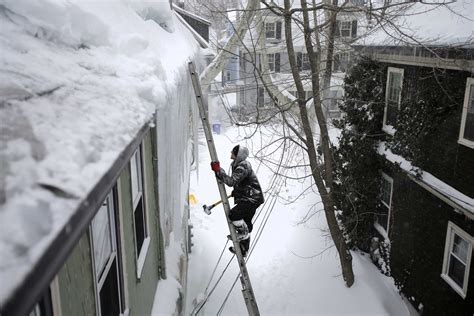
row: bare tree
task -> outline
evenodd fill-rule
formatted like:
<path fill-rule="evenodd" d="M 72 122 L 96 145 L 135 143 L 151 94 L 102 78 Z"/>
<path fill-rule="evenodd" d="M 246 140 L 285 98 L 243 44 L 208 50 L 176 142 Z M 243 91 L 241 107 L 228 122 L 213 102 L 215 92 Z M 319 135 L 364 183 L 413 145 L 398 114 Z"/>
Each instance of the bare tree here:
<path fill-rule="evenodd" d="M 355 281 L 352 266 L 352 257 L 345 240 L 343 231 L 337 220 L 333 197 L 333 153 L 328 128 L 328 113 L 325 102 L 328 98 L 331 82 L 334 56 L 339 44 L 335 36 L 342 31 L 337 23 L 337 17 L 342 14 L 357 14 L 367 22 L 367 34 L 375 29 L 373 24 L 370 28 L 368 23 L 374 20 L 379 28 L 397 29 L 394 19 L 400 16 L 409 4 L 400 2 L 394 3 L 387 1 L 370 2 L 365 5 L 355 5 L 348 0 L 325 0 L 321 2 L 301 0 L 298 6 L 288 0 L 283 0 L 283 6 L 278 5 L 273 1 L 261 0 L 262 8 L 255 2 L 249 1 L 246 8 L 242 10 L 245 19 L 241 19 L 237 27 L 232 43 L 224 48 L 214 66 L 208 69 L 201 77 L 210 80 L 216 73 L 217 69 L 223 70 L 227 57 L 239 44 L 244 53 L 240 57 L 252 65 L 252 69 L 243 75 L 254 76 L 257 86 L 261 84 L 271 99 L 272 109 L 268 112 L 256 105 L 254 119 L 249 123 L 262 124 L 274 118 L 280 118 L 285 133 L 278 141 L 289 141 L 297 145 L 305 154 L 307 161 L 298 165 L 307 167 L 308 174 L 312 179 L 321 199 L 330 234 L 339 255 L 343 278 L 347 287 L 351 287 Z M 278 81 L 272 76 L 265 45 L 265 11 L 283 19 L 285 45 L 291 76 L 290 82 Z M 298 58 L 294 40 L 299 35 L 292 32 L 294 28 L 298 29 L 304 40 L 304 48 L 309 60 L 309 73 L 302 73 L 297 62 Z M 296 96 L 291 95 L 284 87 L 292 84 L 296 89 Z M 306 97 L 305 90 L 310 82 L 312 97 Z M 251 29 L 246 32 L 240 28 Z M 294 163 L 289 168 L 298 166 Z"/>

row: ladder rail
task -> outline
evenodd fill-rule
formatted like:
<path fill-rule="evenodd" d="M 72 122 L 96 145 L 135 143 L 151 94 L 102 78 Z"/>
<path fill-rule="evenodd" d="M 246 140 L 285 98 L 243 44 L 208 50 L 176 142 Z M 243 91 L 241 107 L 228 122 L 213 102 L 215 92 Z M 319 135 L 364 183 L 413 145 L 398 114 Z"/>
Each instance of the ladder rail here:
<path fill-rule="evenodd" d="M 237 240 L 236 232 L 229 218 L 230 207 L 224 183 L 223 183 L 216 178 L 217 183 L 226 216 L 227 222 L 240 270 L 243 296 L 247 307 L 248 314 L 251 316 L 259 316 L 259 310 L 251 284 L 244 257 L 243 257 L 239 242 Z M 195 93 L 201 119 L 211 159 L 211 161 L 218 161 L 218 157 L 213 138 L 211 129 L 208 118 L 208 112 L 204 105 L 204 101 L 198 75 L 195 68 L 194 62 L 190 61 L 188 65 Z"/>

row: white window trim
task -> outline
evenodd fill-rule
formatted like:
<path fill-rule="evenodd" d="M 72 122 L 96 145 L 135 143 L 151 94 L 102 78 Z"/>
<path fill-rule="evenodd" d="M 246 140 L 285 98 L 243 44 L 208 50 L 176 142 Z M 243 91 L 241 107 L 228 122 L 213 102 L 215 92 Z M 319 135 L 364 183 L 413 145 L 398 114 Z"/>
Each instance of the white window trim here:
<path fill-rule="evenodd" d="M 387 236 L 388 236 L 390 225 L 391 211 L 392 209 L 391 204 L 392 206 L 393 187 L 393 178 L 392 178 L 383 172 L 381 172 L 382 177 L 387 180 L 390 184 L 390 192 L 389 205 L 386 204 L 382 199 L 380 200 L 382 204 L 386 206 L 388 208 L 387 217 L 387 227 L 386 232 Z M 383 226 L 380 227 L 383 229 Z"/>
<path fill-rule="evenodd" d="M 472 148 L 474 148 L 474 141 L 471 141 L 467 139 L 463 138 L 465 127 L 467 115 L 468 105 L 469 107 L 470 91 L 470 86 L 474 84 L 474 78 L 467 78 L 465 93 L 463 108 L 462 115 L 460 130 L 459 136 L 458 143 L 466 146 Z"/>
<path fill-rule="evenodd" d="M 446 239 L 445 248 L 441 278 L 444 280 L 464 299 L 466 296 L 468 285 L 469 276 L 471 261 L 471 256 L 474 242 L 474 238 L 464 231 L 450 220 L 448 224 Z M 453 233 L 455 233 L 463 238 L 469 242 L 469 247 L 467 255 L 466 265 L 466 269 L 464 277 L 463 288 L 459 287 L 459 285 L 450 278 L 448 274 L 449 253 L 450 253 L 452 246 Z"/>
<path fill-rule="evenodd" d="M 142 276 L 143 269 L 147 255 L 149 247 L 150 242 L 150 238 L 148 235 L 144 240 L 141 248 L 139 256 L 137 260 L 137 279 L 141 279 L 141 274 Z"/>
<path fill-rule="evenodd" d="M 139 280 L 141 277 L 144 265 L 147 255 L 151 238 L 150 237 L 150 233 L 149 218 L 148 214 L 147 205 L 145 199 L 148 195 L 149 191 L 148 193 L 146 182 L 147 166 L 145 162 L 146 152 L 145 147 L 142 142 L 137 150 L 141 149 L 140 160 L 142 176 L 141 174 L 142 186 L 142 190 L 141 194 L 142 204 L 145 220 L 145 224 L 146 236 L 141 247 L 138 251 L 136 258 L 137 273 L 136 275 Z M 137 199 L 137 203 L 133 202 L 133 212 L 135 212 L 137 204 L 139 199 Z M 135 216 L 133 216 L 134 228 L 134 233 L 136 237 L 135 228 L 136 230 L 135 220 Z"/>
<path fill-rule="evenodd" d="M 53 313 L 54 316 L 62 316 L 61 300 L 59 282 L 58 276 L 56 275 L 50 285 L 51 300 Z"/>
<path fill-rule="evenodd" d="M 124 212 L 123 208 L 122 203 L 117 203 L 118 205 L 116 207 L 118 212 L 119 224 L 120 251 L 121 256 L 120 257 L 122 265 L 122 269 L 123 279 L 126 284 L 128 279 L 127 266 L 127 258 L 125 254 L 126 252 L 125 242 L 124 223 L 123 219 L 124 217 Z M 129 289 L 125 284 L 123 287 L 123 297 L 125 309 L 123 315 L 129 315 Z M 116 185 L 117 187 L 117 201 L 122 201 L 123 197 L 121 181 L 117 181 Z"/>
<path fill-rule="evenodd" d="M 390 73 L 400 73 L 401 75 L 401 83 L 402 87 L 400 87 L 400 93 L 399 97 L 398 110 L 400 110 L 401 98 L 402 89 L 403 85 L 404 69 L 401 68 L 389 67 L 388 66 L 387 75 L 386 89 L 385 98 L 384 112 L 383 121 L 383 125 L 382 130 L 387 133 L 391 135 L 394 135 L 395 131 L 394 127 L 386 124 L 388 99 L 390 79 Z"/>

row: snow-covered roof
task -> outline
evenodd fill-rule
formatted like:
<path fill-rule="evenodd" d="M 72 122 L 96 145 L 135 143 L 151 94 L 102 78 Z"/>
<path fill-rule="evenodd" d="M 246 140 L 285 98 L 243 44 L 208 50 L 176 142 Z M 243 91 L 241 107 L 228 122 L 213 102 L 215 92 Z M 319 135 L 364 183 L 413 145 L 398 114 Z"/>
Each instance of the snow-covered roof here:
<path fill-rule="evenodd" d="M 415 180 L 421 184 L 424 187 L 439 194 L 437 195 L 442 198 L 447 202 L 455 206 L 458 210 L 466 212 L 471 218 L 474 217 L 474 199 L 466 195 L 427 172 L 423 170 L 420 179 L 416 178 L 416 172 L 419 168 L 415 167 L 408 161 L 402 157 L 393 153 L 390 149 L 386 147 L 385 143 L 380 143 L 378 150 L 379 154 L 384 155 L 388 161 L 397 164 Z"/>
<path fill-rule="evenodd" d="M 452 1 L 435 0 L 429 4 L 417 2 L 396 6 L 391 9 L 387 10 L 385 18 L 391 22 L 383 24 L 381 27 L 368 31 L 368 36 L 363 37 L 356 43 L 359 45 L 382 45 L 386 46 L 415 45 L 438 46 L 453 45 L 465 47 L 474 47 L 474 2 L 470 0 L 462 0 Z"/>
<path fill-rule="evenodd" d="M 177 73 L 187 70 L 187 61 L 199 52 L 199 45 L 171 11 L 168 2 L 106 1 L 55 0 L 35 1 L 4 0 L 0 8 L 0 256 L 0 306 L 36 263 L 44 250 L 54 239 L 94 187 L 117 159 L 122 151 L 151 119 L 156 111 L 166 107 L 167 94 L 176 93 Z M 153 20 L 145 20 L 145 16 L 153 16 Z"/>

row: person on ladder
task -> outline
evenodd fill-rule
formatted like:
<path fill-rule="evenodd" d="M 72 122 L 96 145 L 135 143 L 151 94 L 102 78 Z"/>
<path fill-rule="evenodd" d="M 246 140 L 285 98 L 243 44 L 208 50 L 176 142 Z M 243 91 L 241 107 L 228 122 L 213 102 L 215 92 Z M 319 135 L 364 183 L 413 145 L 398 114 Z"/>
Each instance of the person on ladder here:
<path fill-rule="evenodd" d="M 235 206 L 229 211 L 229 218 L 237 231 L 237 240 L 239 241 L 243 256 L 246 256 L 250 245 L 250 233 L 253 228 L 252 219 L 255 214 L 256 210 L 264 201 L 263 193 L 257 177 L 252 168 L 250 163 L 246 160 L 249 154 L 248 148 L 238 145 L 232 149 L 230 158 L 234 161 L 231 163 L 232 173 L 229 177 L 220 166 L 219 161 L 211 162 L 211 169 L 214 171 L 217 178 L 228 186 L 233 187 L 232 195 L 234 199 Z M 235 251 L 232 246 L 228 249 L 235 254 Z"/>

